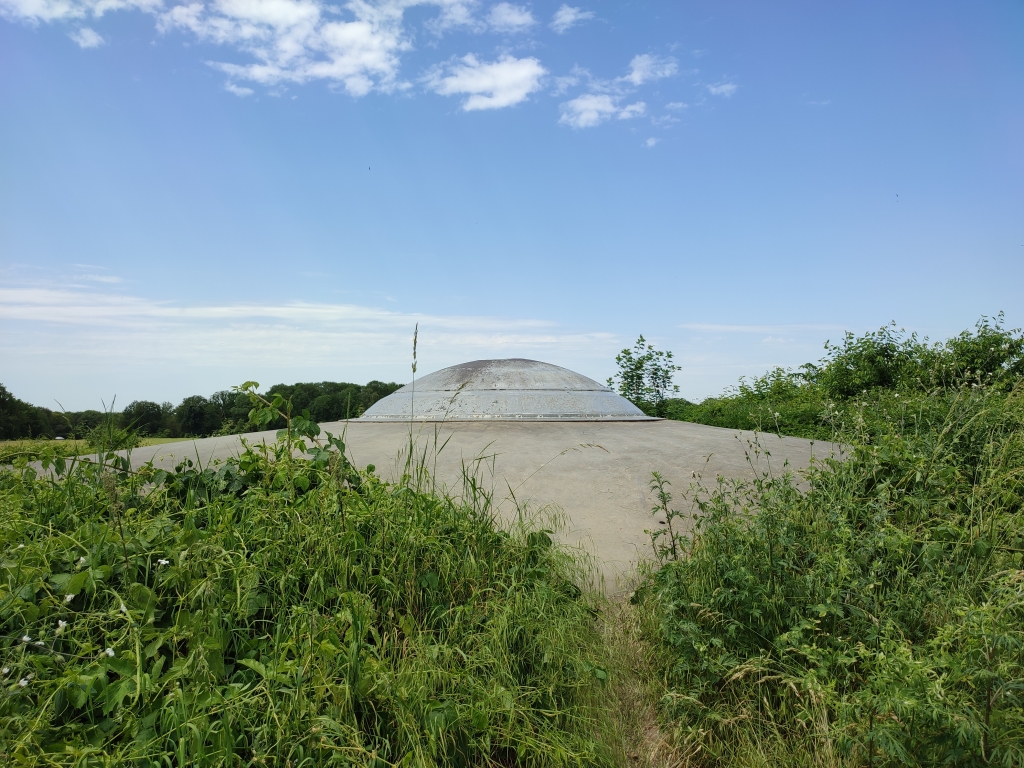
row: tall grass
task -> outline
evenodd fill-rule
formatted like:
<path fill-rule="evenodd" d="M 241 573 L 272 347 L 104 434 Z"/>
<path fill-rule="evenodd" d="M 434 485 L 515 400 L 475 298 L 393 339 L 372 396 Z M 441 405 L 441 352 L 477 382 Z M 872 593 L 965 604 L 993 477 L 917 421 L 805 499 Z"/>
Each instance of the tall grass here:
<path fill-rule="evenodd" d="M 1024 382 L 1016 369 L 1018 357 L 988 372 L 979 364 L 912 386 L 897 378 L 863 390 L 859 381 L 844 405 L 845 422 L 837 433 L 847 443 L 847 457 L 819 462 L 801 476 L 764 473 L 756 481 L 695 484 L 673 502 L 692 504 L 696 517 L 693 534 L 677 536 L 675 552 L 660 545 L 663 561 L 634 596 L 636 609 L 659 627 L 653 639 L 665 685 L 660 712 L 680 759 L 692 765 L 1024 765 Z"/>
<path fill-rule="evenodd" d="M 290 438 L 275 446 L 248 449 L 237 459 L 207 469 L 186 462 L 170 473 L 147 466 L 137 471 L 110 453 L 92 464 L 57 458 L 41 476 L 23 462 L 14 470 L 0 472 L 0 634 L 3 686 L 0 696 L 0 763 L 7 765 L 298 766 L 345 765 L 601 765 L 613 761 L 602 724 L 608 717 L 595 703 L 605 679 L 594 604 L 576 585 L 586 583 L 583 564 L 527 515 L 505 529 L 494 518 L 490 495 L 475 483 L 456 499 L 425 486 L 423 466 L 395 484 L 349 464 L 341 451 L 312 443 L 302 459 L 291 455 L 307 446 Z"/>

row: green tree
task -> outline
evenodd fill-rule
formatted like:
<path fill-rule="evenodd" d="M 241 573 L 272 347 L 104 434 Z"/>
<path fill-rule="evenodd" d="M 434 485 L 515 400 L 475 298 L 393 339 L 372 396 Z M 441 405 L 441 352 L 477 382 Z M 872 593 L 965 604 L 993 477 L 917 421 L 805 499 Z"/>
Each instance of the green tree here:
<path fill-rule="evenodd" d="M 163 429 L 164 414 L 160 404 L 150 401 L 132 401 L 124 410 L 122 414 L 122 423 L 125 428 L 133 430 L 142 435 L 155 435 Z"/>
<path fill-rule="evenodd" d="M 47 409 L 34 406 L 21 400 L 16 397 L 0 383 L 0 439 L 13 439 L 29 437 L 51 436 L 53 432 L 51 421 L 52 413 Z"/>
<path fill-rule="evenodd" d="M 665 416 L 667 395 L 678 393 L 679 389 L 672 381 L 675 372 L 682 369 L 673 363 L 673 352 L 657 350 L 641 335 L 632 349 L 623 349 L 616 357 L 618 373 L 606 381 L 608 385 L 649 415 Z"/>
<path fill-rule="evenodd" d="M 203 436 L 208 435 L 220 427 L 221 421 L 217 406 L 202 396 L 197 395 L 185 398 L 175 411 L 179 427 L 183 435 L 192 436 Z"/>

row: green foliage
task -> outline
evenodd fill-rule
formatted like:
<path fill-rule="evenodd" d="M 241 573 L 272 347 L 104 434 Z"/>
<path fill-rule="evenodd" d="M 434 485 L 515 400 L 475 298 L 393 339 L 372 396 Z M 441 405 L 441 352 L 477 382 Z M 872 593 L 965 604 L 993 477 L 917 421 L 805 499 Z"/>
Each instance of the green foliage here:
<path fill-rule="evenodd" d="M 802 477 L 766 470 L 754 481 L 691 486 L 686 495 L 697 514 L 692 534 L 677 537 L 676 553 L 661 545 L 662 564 L 633 599 L 660 618 L 665 673 L 670 689 L 661 708 L 684 754 L 695 764 L 747 764 L 756 753 L 774 752 L 773 762 L 794 764 L 1014 766 L 1024 764 L 1024 405 L 1020 337 L 983 322 L 972 332 L 931 347 L 886 331 L 844 341 L 819 368 L 809 367 L 804 379 L 776 371 L 721 402 L 723 415 L 737 401 L 778 409 L 777 424 L 793 424 L 801 406 L 850 393 L 836 417 L 846 441 L 845 456 L 815 464 Z M 751 454 L 770 461 L 754 445 Z"/>
<path fill-rule="evenodd" d="M 215 434 L 234 434 L 251 429 L 246 417 L 251 406 L 246 396 L 232 390 L 221 390 L 207 398 L 199 395 L 187 397 L 176 407 L 171 404 L 140 400 L 132 401 L 117 418 L 117 427 L 144 436 L 203 437 Z M 16 398 L 0 384 L 0 440 L 62 437 L 87 438 L 105 421 L 104 411 L 57 412 L 31 405 Z M 365 385 L 329 382 L 310 384 L 276 385 L 268 390 L 269 395 L 280 394 L 293 402 L 297 411 L 309 410 L 313 418 L 322 422 L 356 418 L 378 400 L 400 388 L 398 384 L 372 381 Z M 269 428 L 281 428 L 282 422 L 270 423 Z"/>
<path fill-rule="evenodd" d="M 174 411 L 180 433 L 185 436 L 205 436 L 219 428 L 221 421 L 219 411 L 216 405 L 202 396 L 196 395 L 184 398 L 182 402 Z"/>
<path fill-rule="evenodd" d="M 293 385 L 276 384 L 267 391 L 267 395 L 279 395 L 292 400 L 296 411 L 308 410 L 313 418 L 319 422 L 338 421 L 357 417 L 380 399 L 399 389 L 401 385 L 393 383 L 385 383 L 373 380 L 362 386 L 354 384 L 329 382 L 311 383 L 301 383 Z M 281 427 L 278 422 L 271 426 Z"/>
<path fill-rule="evenodd" d="M 122 423 L 124 427 L 132 430 L 141 435 L 156 435 L 164 429 L 165 413 L 160 404 L 150 401 L 133 401 L 122 411 Z"/>
<path fill-rule="evenodd" d="M 931 345 L 890 325 L 859 337 L 847 333 L 840 344 L 825 343 L 826 355 L 818 364 L 809 364 L 794 372 L 777 368 L 750 381 L 741 380 L 737 389 L 696 404 L 678 398 L 665 401 L 664 414 L 670 418 L 736 429 L 766 431 L 817 439 L 846 439 L 856 431 L 882 435 L 894 419 L 931 417 L 908 412 L 910 402 L 927 411 L 938 406 L 925 399 L 966 386 L 982 386 L 1006 393 L 1024 373 L 1024 337 L 1019 329 L 1004 329 L 1002 314 L 993 319 L 983 318 L 971 329 L 945 341 Z"/>
<path fill-rule="evenodd" d="M 607 381 L 609 387 L 617 390 L 620 394 L 649 415 L 664 416 L 668 393 L 677 393 L 680 388 L 672 383 L 673 374 L 681 368 L 673 364 L 673 352 L 657 350 L 641 335 L 632 349 L 624 349 L 615 357 L 619 372 Z"/>
<path fill-rule="evenodd" d="M 282 399 L 257 395 L 252 383 L 242 388 L 256 422 L 286 418 L 288 428 L 277 445 L 247 447 L 239 458 L 208 468 L 185 462 L 171 473 L 146 466 L 136 471 L 114 453 L 101 454 L 102 465 L 46 456 L 41 476 L 22 460 L 14 471 L 0 471 L 0 764 L 25 766 L 144 765 L 377 765 L 607 765 L 593 694 L 606 676 L 599 661 L 593 608 L 576 586 L 584 577 L 579 561 L 526 521 L 507 531 L 497 528 L 489 497 L 470 481 L 459 500 L 425 491 L 419 469 L 394 485 L 347 463 L 341 438 L 326 434 Z"/>
<path fill-rule="evenodd" d="M 18 399 L 0 383 L 0 440 L 7 440 L 28 437 L 37 437 L 49 435 L 50 430 L 50 423 L 49 412 L 35 407 Z"/>

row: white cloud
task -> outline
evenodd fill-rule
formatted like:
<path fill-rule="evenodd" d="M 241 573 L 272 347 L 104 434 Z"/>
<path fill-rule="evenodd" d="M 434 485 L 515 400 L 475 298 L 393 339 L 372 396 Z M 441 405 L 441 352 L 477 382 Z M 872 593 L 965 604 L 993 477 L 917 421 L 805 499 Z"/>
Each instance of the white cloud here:
<path fill-rule="evenodd" d="M 110 11 L 135 8 L 155 15 L 160 33 L 185 32 L 205 42 L 221 45 L 252 57 L 251 61 L 214 61 L 209 63 L 237 81 L 245 80 L 269 86 L 290 82 L 301 83 L 318 79 L 338 83 L 352 96 L 361 96 L 373 90 L 392 91 L 409 87 L 399 79 L 400 55 L 413 47 L 404 22 L 405 11 L 416 6 L 436 8 L 438 16 L 425 24 L 437 31 L 463 25 L 480 32 L 486 26 L 473 16 L 478 0 L 345 0 L 338 5 L 328 5 L 322 0 L 185 0 L 181 2 L 158 0 L 0 0 L 0 15 L 30 23 L 99 17 Z M 503 3 L 491 10 L 499 24 L 519 28 L 532 18 L 527 9 Z M 92 38 L 77 36 L 75 42 Z"/>
<path fill-rule="evenodd" d="M 707 90 L 713 95 L 728 98 L 732 96 L 739 87 L 733 83 L 718 83 L 718 84 L 707 85 Z"/>
<path fill-rule="evenodd" d="M 362 96 L 374 89 L 389 91 L 398 87 L 399 54 L 411 48 L 402 28 L 403 6 L 390 2 L 373 5 L 362 0 L 352 0 L 345 7 L 353 18 L 349 21 L 335 19 L 332 14 L 340 9 L 325 8 L 312 0 L 217 0 L 206 6 L 198 2 L 176 6 L 158 17 L 161 31 L 177 29 L 190 31 L 202 40 L 237 47 L 253 56 L 257 62 L 243 65 L 221 62 L 210 63 L 236 80 L 248 80 L 265 85 L 323 79 L 338 82 L 352 96 Z"/>
<path fill-rule="evenodd" d="M 552 78 L 553 84 L 552 95 L 559 96 L 567 92 L 570 88 L 574 87 L 584 80 L 593 80 L 589 71 L 577 64 L 572 69 L 568 75 L 562 76 L 557 76 Z"/>
<path fill-rule="evenodd" d="M 541 79 L 547 73 L 536 58 L 519 59 L 506 54 L 495 62 L 488 63 L 480 61 L 471 54 L 445 67 L 436 69 L 426 77 L 427 86 L 440 95 L 469 95 L 462 105 L 464 111 L 502 108 L 520 103 L 541 87 Z"/>
<path fill-rule="evenodd" d="M 476 32 L 483 32 L 486 28 L 486 24 L 473 15 L 479 0 L 439 0 L 440 11 L 437 17 L 426 22 L 425 27 L 431 32 L 438 35 L 456 28 L 463 28 Z"/>
<path fill-rule="evenodd" d="M 68 36 L 83 49 L 87 49 L 99 47 L 105 43 L 105 39 L 92 29 L 87 27 L 83 27 Z"/>
<path fill-rule="evenodd" d="M 665 108 L 671 110 L 676 111 L 688 108 L 689 104 L 682 102 L 670 102 L 665 105 Z"/>
<path fill-rule="evenodd" d="M 658 144 L 660 140 L 659 138 L 651 137 L 644 142 L 644 146 L 647 148 L 652 148 Z"/>
<path fill-rule="evenodd" d="M 488 22 L 491 28 L 500 32 L 511 33 L 522 32 L 533 26 L 536 22 L 529 9 L 506 2 L 502 2 L 493 6 L 488 17 Z"/>
<path fill-rule="evenodd" d="M 560 104 L 561 115 L 558 123 L 578 129 L 593 127 L 613 117 L 624 120 L 642 116 L 646 113 L 646 104 L 642 100 L 623 107 L 618 107 L 617 98 L 609 94 L 589 93 Z"/>
<path fill-rule="evenodd" d="M 586 94 L 562 104 L 559 123 L 578 129 L 593 127 L 607 120 L 619 111 L 613 98 L 606 94 Z"/>
<path fill-rule="evenodd" d="M 585 11 L 578 7 L 571 7 L 564 3 L 555 13 L 550 26 L 557 34 L 563 34 L 572 27 L 583 21 L 594 18 L 594 13 L 590 11 Z"/>
<path fill-rule="evenodd" d="M 661 57 L 649 54 L 642 54 L 634 57 L 630 63 L 630 72 L 619 80 L 638 86 L 646 82 L 674 75 L 679 70 L 676 60 L 671 57 Z"/>
<path fill-rule="evenodd" d="M 224 84 L 225 90 L 237 96 L 242 97 L 250 96 L 254 93 L 253 89 L 239 86 L 229 81 Z"/>
<path fill-rule="evenodd" d="M 629 105 L 623 108 L 618 112 L 617 116 L 619 120 L 630 119 L 642 116 L 646 113 L 646 103 L 641 101 Z"/>
<path fill-rule="evenodd" d="M 48 22 L 91 17 L 98 18 L 108 12 L 129 9 L 137 9 L 154 13 L 160 7 L 163 0 L 0 0 L 0 15 L 16 20 L 26 21 L 30 23 Z"/>

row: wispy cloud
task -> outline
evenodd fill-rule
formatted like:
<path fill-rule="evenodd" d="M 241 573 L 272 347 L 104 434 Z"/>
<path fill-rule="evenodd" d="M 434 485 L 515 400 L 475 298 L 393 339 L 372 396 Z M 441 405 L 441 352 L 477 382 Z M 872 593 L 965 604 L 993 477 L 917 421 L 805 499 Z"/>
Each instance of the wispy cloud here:
<path fill-rule="evenodd" d="M 520 103 L 541 88 L 541 81 L 546 72 L 537 59 L 532 57 L 519 59 L 507 54 L 494 62 L 482 62 L 470 54 L 444 67 L 438 68 L 427 75 L 426 82 L 430 88 L 440 95 L 469 95 L 462 103 L 462 110 L 469 111 L 502 108 Z"/>
<path fill-rule="evenodd" d="M 0 15 L 33 23 L 74 20 L 90 17 L 99 18 L 109 12 L 132 9 L 155 12 L 162 6 L 162 0 L 0 0 Z"/>
<path fill-rule="evenodd" d="M 643 145 L 647 148 L 652 148 L 659 143 L 660 139 L 655 137 L 651 137 L 646 140 Z"/>
<path fill-rule="evenodd" d="M 502 2 L 493 6 L 488 16 L 488 24 L 493 30 L 504 33 L 513 33 L 524 32 L 537 23 L 528 8 L 506 2 Z"/>
<path fill-rule="evenodd" d="M 642 116 L 646 114 L 646 105 L 644 101 L 639 101 L 624 107 L 618 111 L 617 118 L 621 120 L 634 118 Z"/>
<path fill-rule="evenodd" d="M 550 26 L 557 34 L 563 34 L 571 28 L 584 21 L 589 20 L 594 18 L 594 12 L 584 10 L 578 7 L 571 7 L 564 3 L 556 12 L 553 17 Z"/>
<path fill-rule="evenodd" d="M 631 83 L 636 87 L 650 81 L 671 76 L 677 73 L 678 67 L 676 60 L 671 57 L 663 57 L 650 54 L 642 54 L 634 57 L 630 63 L 628 73 L 619 80 Z"/>
<path fill-rule="evenodd" d="M 700 323 L 679 324 L 678 328 L 686 330 L 716 333 L 767 334 L 778 334 L 800 332 L 842 331 L 846 328 L 840 325 L 822 324 L 777 324 L 755 325 Z"/>
<path fill-rule="evenodd" d="M 224 86 L 225 90 L 239 97 L 245 97 L 253 95 L 254 91 L 251 88 L 239 86 L 231 82 L 227 82 Z"/>
<path fill-rule="evenodd" d="M 713 95 L 728 98 L 732 97 L 738 89 L 738 85 L 730 82 L 721 82 L 723 83 L 712 84 L 707 86 L 708 92 Z"/>
<path fill-rule="evenodd" d="M 406 93 L 415 86 L 402 72 L 403 57 L 414 48 L 418 29 L 439 35 L 455 29 L 481 34 L 491 32 L 505 35 L 530 31 L 539 24 L 528 5 L 505 1 L 485 5 L 481 0 L 341 0 L 335 5 L 323 0 L 0 0 L 0 16 L 32 24 L 99 19 L 115 11 L 134 10 L 151 14 L 161 35 L 180 35 L 218 47 L 221 52 L 205 63 L 227 76 L 223 90 L 239 97 L 252 96 L 261 85 L 272 95 L 281 95 L 288 86 L 323 81 L 357 98 L 373 93 Z M 559 123 L 579 128 L 592 126 L 612 117 L 624 120 L 647 115 L 646 102 L 630 97 L 640 86 L 678 73 L 675 58 L 648 53 L 634 56 L 622 77 L 600 81 L 578 65 L 569 75 L 551 78 L 538 57 L 518 57 L 505 51 L 496 60 L 486 61 L 472 54 L 431 66 L 417 83 L 438 94 L 462 96 L 464 112 L 515 106 L 548 85 L 556 97 L 580 87 L 586 92 L 561 105 Z M 592 11 L 562 3 L 554 13 L 548 26 L 558 35 L 596 16 Z M 81 26 L 69 35 L 82 48 L 94 48 L 106 42 L 93 27 Z"/>
<path fill-rule="evenodd" d="M 619 106 L 641 84 L 674 74 L 677 70 L 676 61 L 668 57 L 658 57 L 646 53 L 633 57 L 626 75 L 610 80 L 602 80 L 595 78 L 586 70 L 576 67 L 570 76 L 558 79 L 558 93 L 586 78 L 588 92 L 561 104 L 559 123 L 577 129 L 594 127 L 614 117 L 624 120 L 647 115 L 647 104 L 643 101 L 637 101 L 623 106 Z"/>
<path fill-rule="evenodd" d="M 83 49 L 89 49 L 99 47 L 105 43 L 105 39 L 92 29 L 88 27 L 83 27 L 68 36 Z"/>
<path fill-rule="evenodd" d="M 614 98 L 607 94 L 585 94 L 560 105 L 561 111 L 559 123 L 578 129 L 593 127 L 609 119 L 618 113 L 619 109 Z"/>
<path fill-rule="evenodd" d="M 80 275 L 76 275 L 74 279 L 97 283 L 112 284 L 118 284 L 123 282 L 122 278 L 112 275 L 90 274 L 84 274 Z"/>
<path fill-rule="evenodd" d="M 537 319 L 399 312 L 359 305 L 300 302 L 201 304 L 153 301 L 130 295 L 39 286 L 0 287 L 0 357 L 26 378 L 31 370 L 34 381 L 45 382 L 42 391 L 60 395 L 53 385 L 67 379 L 60 371 L 72 370 L 88 379 L 95 392 L 108 394 L 133 375 L 150 387 L 139 396 L 163 397 L 154 381 L 170 376 L 210 382 L 203 393 L 254 377 L 268 385 L 274 381 L 350 377 L 358 378 L 407 377 L 412 327 L 420 323 L 420 356 L 427 371 L 470 359 L 522 356 L 582 367 L 596 376 L 604 369 L 592 370 L 595 360 L 610 360 L 626 340 L 598 331 L 584 331 Z M 176 397 L 194 393 L 181 390 Z"/>
<path fill-rule="evenodd" d="M 141 10 L 155 16 L 159 33 L 180 32 L 250 57 L 249 63 L 222 60 L 208 62 L 237 81 L 247 81 L 267 86 L 323 80 L 340 84 L 350 95 L 358 97 L 375 90 L 389 92 L 409 87 L 399 76 L 402 54 L 412 49 L 412 35 L 405 25 L 406 10 L 418 6 L 436 9 L 437 15 L 425 23 L 437 32 L 463 25 L 479 32 L 488 26 L 474 14 L 478 0 L 350 0 L 334 5 L 318 0 L 187 0 L 180 2 L 158 0 L 0 0 L 0 15 L 34 24 L 94 18 L 119 10 Z M 527 8 L 501 2 L 491 9 L 491 24 L 504 31 L 526 28 L 536 22 Z M 103 41 L 98 33 L 85 27 L 71 37 L 83 47 L 94 47 Z"/>

